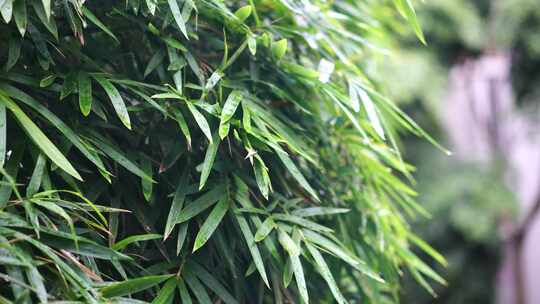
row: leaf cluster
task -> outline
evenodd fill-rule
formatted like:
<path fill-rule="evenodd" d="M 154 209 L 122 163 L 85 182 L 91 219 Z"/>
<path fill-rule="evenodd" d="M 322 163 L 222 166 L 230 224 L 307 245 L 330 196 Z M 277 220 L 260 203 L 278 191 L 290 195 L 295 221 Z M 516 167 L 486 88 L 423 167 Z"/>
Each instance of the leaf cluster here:
<path fill-rule="evenodd" d="M 90 303 L 216 303 L 250 303 L 331 302 L 383 303 L 396 301 L 401 269 L 408 269 L 420 283 L 429 289 L 426 278 L 444 281 L 409 249 L 412 241 L 444 264 L 444 260 L 409 230 L 404 216 L 425 212 L 413 199 L 415 193 L 403 180 L 410 177 L 411 167 L 402 161 L 395 141 L 399 129 L 432 139 L 379 91 L 366 72 L 373 45 L 361 35 L 377 27 L 377 18 L 370 18 L 371 7 L 383 5 L 405 17 L 424 40 L 410 0 L 357 2 L 344 0 L 329 2 L 281 0 L 271 1 L 168 0 L 92 1 L 72 0 L 0 0 L 0 58 L 4 64 L 0 77 L 0 162 L 3 179 L 0 186 L 0 278 L 8 283 L 0 286 L 0 301 L 7 303 L 70 301 Z"/>

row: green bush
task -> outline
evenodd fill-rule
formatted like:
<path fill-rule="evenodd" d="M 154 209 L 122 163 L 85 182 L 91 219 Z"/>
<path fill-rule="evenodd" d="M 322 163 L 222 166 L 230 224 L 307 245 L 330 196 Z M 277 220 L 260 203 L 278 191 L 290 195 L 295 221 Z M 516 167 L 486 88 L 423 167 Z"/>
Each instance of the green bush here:
<path fill-rule="evenodd" d="M 414 243 L 443 264 L 445 260 L 409 230 L 404 216 L 424 212 L 413 200 L 415 193 L 402 179 L 409 178 L 412 168 L 401 160 L 395 136 L 402 129 L 430 139 L 414 122 L 378 92 L 381 85 L 369 80 L 371 59 L 380 51 L 373 42 L 391 37 L 394 20 L 400 13 L 423 40 L 410 0 L 321 2 L 278 0 L 247 1 L 193 0 L 100 1 L 0 0 L 0 13 L 5 24 L 0 24 L 0 59 L 5 63 L 0 78 L 0 161 L 3 178 L 0 188 L 0 279 L 8 283 L 0 286 L 1 303 L 24 303 L 60 300 L 93 303 L 170 303 L 174 301 L 209 303 L 263 303 L 308 302 L 308 295 L 316 303 L 383 303 L 397 301 L 402 270 L 407 270 L 428 290 L 427 278 L 444 281 L 409 249 Z"/>

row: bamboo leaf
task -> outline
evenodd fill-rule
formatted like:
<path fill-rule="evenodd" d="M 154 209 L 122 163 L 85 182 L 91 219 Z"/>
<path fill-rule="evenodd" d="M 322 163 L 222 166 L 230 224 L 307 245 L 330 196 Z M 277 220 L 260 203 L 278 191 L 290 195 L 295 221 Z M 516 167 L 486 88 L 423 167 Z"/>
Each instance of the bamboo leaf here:
<path fill-rule="evenodd" d="M 159 49 L 151 58 L 148 63 L 144 72 L 144 78 L 145 78 L 160 65 L 161 65 L 166 55 L 166 53 L 163 49 Z"/>
<path fill-rule="evenodd" d="M 186 286 L 183 279 L 179 278 L 177 284 L 182 304 L 192 304 L 192 301 Z"/>
<path fill-rule="evenodd" d="M 50 19 L 51 15 L 51 0 L 42 0 L 43 7 L 46 15 L 47 19 Z"/>
<path fill-rule="evenodd" d="M 281 151 L 277 150 L 275 150 L 278 156 L 287 169 L 291 174 L 297 181 L 315 200 L 319 201 L 319 199 L 315 191 L 309 184 L 305 178 L 296 166 L 288 156 L 287 154 Z"/>
<path fill-rule="evenodd" d="M 257 269 L 263 280 L 268 288 L 270 289 L 267 276 L 265 270 L 264 264 L 259 250 L 256 244 L 252 233 L 246 218 L 238 214 L 236 214 L 236 218 L 249 250 L 253 259 L 253 261 Z"/>
<path fill-rule="evenodd" d="M 84 6 L 82 6 L 82 12 L 86 18 L 108 35 L 112 38 L 117 42 L 119 42 L 117 38 L 108 27 L 104 24 L 89 10 Z"/>
<path fill-rule="evenodd" d="M 92 90 L 91 79 L 87 74 L 83 72 L 79 72 L 78 78 L 79 100 L 79 105 L 81 112 L 84 116 L 88 116 L 90 112 L 92 105 Z"/>
<path fill-rule="evenodd" d="M 162 237 L 161 235 L 157 234 L 139 234 L 141 235 L 136 235 L 130 236 L 116 243 L 112 246 L 112 249 L 119 251 L 123 249 L 129 245 L 136 242 L 158 239 Z"/>
<path fill-rule="evenodd" d="M 173 293 L 176 289 L 177 283 L 175 278 L 169 278 L 164 285 L 160 290 L 157 295 L 152 302 L 152 304 L 164 304 L 171 303 L 172 299 L 170 298 L 175 297 Z"/>
<path fill-rule="evenodd" d="M 101 292 L 104 297 L 110 298 L 122 296 L 129 295 L 145 290 L 154 286 L 174 276 L 172 275 L 158 275 L 156 276 L 149 276 L 141 277 L 124 281 L 113 283 L 101 288 Z"/>
<path fill-rule="evenodd" d="M 276 223 L 274 222 L 272 217 L 268 217 L 257 230 L 254 238 L 255 242 L 259 242 L 266 238 L 275 227 L 276 229 Z"/>
<path fill-rule="evenodd" d="M 15 0 L 14 3 L 13 12 L 16 25 L 22 37 L 24 37 L 26 30 L 28 20 L 27 17 L 26 0 Z"/>
<path fill-rule="evenodd" d="M 6 24 L 10 22 L 12 17 L 13 11 L 13 4 L 14 0 L 6 0 L 2 3 L 4 4 L 0 6 L 0 13 L 2 16 Z"/>
<path fill-rule="evenodd" d="M 306 246 L 308 250 L 314 259 L 320 273 L 328 285 L 337 303 L 341 304 L 346 303 L 346 301 L 338 287 L 332 274 L 329 268 L 321 254 L 315 247 L 307 243 Z"/>
<path fill-rule="evenodd" d="M 210 128 L 206 119 L 192 104 L 188 102 L 187 105 L 188 108 L 192 114 L 196 122 L 204 134 L 208 139 L 211 144 L 213 142 L 212 135 Z"/>
<path fill-rule="evenodd" d="M 224 195 L 217 204 L 209 215 L 200 229 L 196 237 L 194 244 L 193 252 L 194 252 L 203 246 L 208 240 L 217 228 L 228 210 L 230 205 L 228 197 Z"/>
<path fill-rule="evenodd" d="M 191 290 L 200 304 L 212 304 L 212 302 L 205 288 L 204 287 L 193 273 L 188 273 L 187 275 L 183 276 L 184 279 Z"/>
<path fill-rule="evenodd" d="M 175 21 L 185 38 L 189 40 L 188 34 L 187 33 L 186 24 L 179 7 L 178 4 L 177 0 L 167 0 L 168 2 L 169 7 L 173 15 Z"/>
<path fill-rule="evenodd" d="M 167 219 L 165 227 L 165 231 L 163 237 L 164 240 L 166 240 L 172 231 L 176 224 L 184 204 L 188 182 L 187 170 L 186 172 L 185 170 L 181 177 L 173 198 L 170 210 Z"/>
<path fill-rule="evenodd" d="M 109 98 L 120 120 L 127 128 L 131 130 L 131 124 L 129 115 L 125 104 L 119 92 L 115 86 L 107 79 L 100 75 L 93 75 L 93 77 L 101 86 L 105 91 Z"/>
<path fill-rule="evenodd" d="M 28 135 L 32 140 L 50 160 L 67 173 L 77 179 L 83 181 L 80 175 L 66 158 L 50 140 L 46 136 L 41 130 L 22 110 L 15 102 L 1 92 L 0 93 L 0 102 L 2 103 L 12 112 Z"/>
<path fill-rule="evenodd" d="M 2 103 L 1 105 L 0 103 L 0 168 L 4 167 L 5 160 L 6 156 L 7 128 L 6 106 Z"/>
<path fill-rule="evenodd" d="M 148 202 L 150 202 L 153 190 L 152 176 L 153 176 L 152 164 L 150 160 L 142 155 L 141 160 L 141 168 L 144 172 L 146 176 L 150 177 L 150 179 L 145 178 L 141 178 L 141 186 L 145 200 Z"/>
<path fill-rule="evenodd" d="M 190 273 L 194 274 L 210 289 L 221 299 L 227 304 L 238 304 L 238 303 L 222 284 L 211 274 L 205 269 L 200 265 L 192 261 L 190 261 L 189 265 L 190 269 Z"/>
<path fill-rule="evenodd" d="M 27 187 L 26 190 L 26 196 L 29 197 L 33 196 L 39 189 L 40 188 L 43 176 L 46 163 L 46 161 L 45 157 L 41 154 L 39 154 L 38 158 L 31 177 Z"/>
<path fill-rule="evenodd" d="M 309 303 L 309 298 L 305 279 L 304 272 L 299 256 L 300 255 L 296 255 L 290 254 L 291 266 L 297 285 L 300 295 L 301 298 L 303 303 Z"/>
<path fill-rule="evenodd" d="M 110 157 L 116 162 L 123 167 L 134 174 L 150 182 L 155 182 L 150 175 L 149 177 L 139 166 L 138 167 L 135 163 L 125 156 L 123 152 L 103 141 L 100 141 L 100 148 L 104 153 Z"/>
<path fill-rule="evenodd" d="M 215 187 L 197 199 L 186 206 L 178 217 L 176 221 L 178 223 L 182 223 L 196 216 L 217 202 L 221 197 L 226 189 L 226 185 L 220 184 Z"/>
<path fill-rule="evenodd" d="M 21 51 L 21 40 L 14 38 L 13 38 L 9 40 L 8 58 L 7 61 L 5 65 L 5 71 L 9 71 L 15 66 L 18 61 L 20 57 Z M 6 6 L 8 1 L 9 2 L 13 0 L 4 0 L 6 1 L 4 5 L 5 6 Z"/>
<path fill-rule="evenodd" d="M 212 169 L 217 152 L 219 147 L 220 141 L 217 135 L 218 134 L 214 134 L 214 138 L 213 139 L 210 143 L 207 149 L 204 160 L 202 168 L 200 180 L 199 185 L 199 190 L 201 190 L 204 186 L 209 176 Z"/>

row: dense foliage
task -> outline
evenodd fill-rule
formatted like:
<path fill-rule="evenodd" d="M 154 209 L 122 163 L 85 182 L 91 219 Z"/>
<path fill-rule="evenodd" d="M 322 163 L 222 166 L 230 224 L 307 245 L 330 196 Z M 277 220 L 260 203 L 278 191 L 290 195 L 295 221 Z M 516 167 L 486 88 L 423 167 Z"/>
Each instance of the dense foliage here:
<path fill-rule="evenodd" d="M 423 37 L 410 0 L 317 2 L 285 0 L 235 1 L 205 0 L 88 1 L 76 0 L 0 0 L 0 58 L 4 65 L 0 77 L 0 161 L 3 178 L 0 188 L 0 281 L 0 301 L 10 304 L 62 300 L 102 303 L 180 302 L 269 303 L 299 302 L 334 303 L 384 303 L 397 301 L 401 274 L 405 269 L 430 291 L 426 278 L 444 281 L 409 249 L 414 243 L 443 264 L 445 260 L 409 230 L 405 216 L 424 212 L 413 200 L 415 193 L 402 179 L 409 178 L 412 168 L 401 160 L 395 137 L 400 128 L 430 139 L 414 122 L 381 94 L 379 85 L 370 80 L 371 59 L 379 51 L 375 39 L 393 34 L 387 22 L 404 16 L 422 41 Z"/>

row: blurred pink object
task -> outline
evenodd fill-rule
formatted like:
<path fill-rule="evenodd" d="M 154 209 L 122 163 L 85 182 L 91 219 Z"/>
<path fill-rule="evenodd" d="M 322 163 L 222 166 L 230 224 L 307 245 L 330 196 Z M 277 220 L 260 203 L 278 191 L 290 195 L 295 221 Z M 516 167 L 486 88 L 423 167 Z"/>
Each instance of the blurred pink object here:
<path fill-rule="evenodd" d="M 515 194 L 520 204 L 520 223 L 539 199 L 540 195 L 540 128 L 538 115 L 531 117 L 515 109 L 510 76 L 511 56 L 506 52 L 490 52 L 476 59 L 467 59 L 453 67 L 450 72 L 447 95 L 442 108 L 441 119 L 449 137 L 451 149 L 460 160 L 484 163 L 488 165 L 490 161 L 502 159 L 506 166 L 505 173 L 508 185 Z M 540 303 L 540 289 L 535 286 L 540 280 L 540 260 L 535 257 L 540 256 L 540 219 L 534 219 L 526 234 L 519 263 L 514 262 L 516 251 L 512 243 L 507 243 L 503 249 L 503 260 L 497 279 L 497 302 L 501 304 L 533 304 Z M 524 265 L 522 272 L 523 299 L 520 301 L 517 296 L 516 269 L 515 265 Z M 518 225 L 506 220 L 501 226 L 501 233 L 506 236 L 512 233 Z"/>

